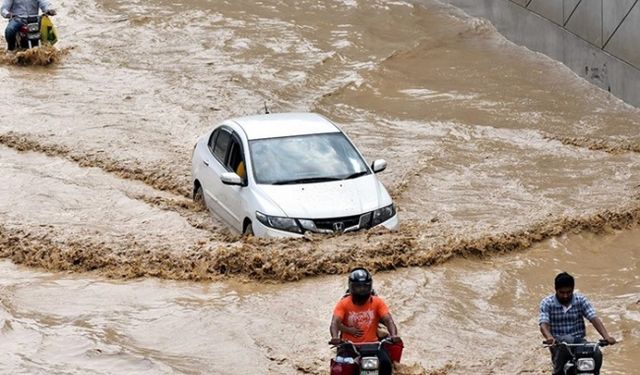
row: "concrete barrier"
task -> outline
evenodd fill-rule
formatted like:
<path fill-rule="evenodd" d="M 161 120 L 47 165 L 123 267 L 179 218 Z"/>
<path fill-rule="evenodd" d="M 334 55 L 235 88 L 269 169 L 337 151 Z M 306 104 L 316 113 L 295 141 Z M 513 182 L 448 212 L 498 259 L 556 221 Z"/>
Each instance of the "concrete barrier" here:
<path fill-rule="evenodd" d="M 640 0 L 439 0 L 459 8 L 470 15 L 489 19 L 503 35 L 515 43 L 545 54 L 565 64 L 582 77 L 605 90 L 609 91 L 632 105 L 640 107 Z"/>

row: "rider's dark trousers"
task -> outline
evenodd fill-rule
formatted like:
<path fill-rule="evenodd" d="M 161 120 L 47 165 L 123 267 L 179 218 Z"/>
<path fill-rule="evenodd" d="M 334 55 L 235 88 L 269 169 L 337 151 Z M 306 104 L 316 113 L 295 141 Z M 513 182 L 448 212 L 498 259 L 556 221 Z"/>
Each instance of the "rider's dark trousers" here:
<path fill-rule="evenodd" d="M 391 375 L 392 373 L 392 363 L 390 358 L 387 352 L 383 347 L 378 351 L 379 367 L 379 374 L 382 375 Z"/>
<path fill-rule="evenodd" d="M 9 22 L 5 30 L 5 38 L 7 42 L 7 49 L 11 51 L 16 48 L 16 35 L 20 29 L 23 24 L 18 18 L 12 18 Z"/>
<path fill-rule="evenodd" d="M 553 375 L 564 375 L 564 364 L 572 358 L 566 347 L 561 346 L 550 347 L 553 366 Z M 599 374 L 602 363 L 602 354 L 598 346 L 596 348 L 594 356 L 595 366 L 595 374 Z M 585 340 L 573 337 L 574 336 L 560 336 L 555 338 L 557 342 L 564 342 L 572 344 L 585 342 Z"/>

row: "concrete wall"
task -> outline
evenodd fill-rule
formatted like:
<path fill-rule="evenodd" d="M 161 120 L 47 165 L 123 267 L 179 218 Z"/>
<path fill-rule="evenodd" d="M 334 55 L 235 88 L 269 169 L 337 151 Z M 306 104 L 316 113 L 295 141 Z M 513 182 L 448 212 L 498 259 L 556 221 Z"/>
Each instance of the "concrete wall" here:
<path fill-rule="evenodd" d="M 640 0 L 439 0 L 460 8 L 470 15 L 486 18 L 492 21 L 498 30 L 509 39 L 516 43 L 545 54 L 564 63 L 582 77 L 633 105 L 640 107 Z"/>

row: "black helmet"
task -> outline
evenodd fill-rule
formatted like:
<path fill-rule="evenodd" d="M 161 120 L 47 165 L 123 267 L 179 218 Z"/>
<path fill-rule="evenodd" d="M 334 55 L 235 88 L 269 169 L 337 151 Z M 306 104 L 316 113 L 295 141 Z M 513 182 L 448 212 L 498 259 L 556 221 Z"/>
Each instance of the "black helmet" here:
<path fill-rule="evenodd" d="M 349 293 L 354 297 L 358 299 L 365 299 L 369 297 L 372 293 L 372 278 L 370 273 L 366 269 L 362 268 L 354 268 L 350 273 L 348 281 L 349 289 Z"/>

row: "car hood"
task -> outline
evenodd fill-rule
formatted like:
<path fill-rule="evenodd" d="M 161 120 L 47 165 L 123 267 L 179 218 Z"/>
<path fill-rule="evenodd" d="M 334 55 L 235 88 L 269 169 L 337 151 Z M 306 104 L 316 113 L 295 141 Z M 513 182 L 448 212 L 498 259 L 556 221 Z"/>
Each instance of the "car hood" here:
<path fill-rule="evenodd" d="M 356 179 L 318 183 L 314 183 L 291 185 L 259 185 L 259 189 L 289 217 L 314 219 L 323 218 L 331 218 L 358 215 L 368 211 L 372 211 L 385 205 L 391 204 L 391 200 L 385 189 L 373 173 Z M 273 215 L 274 213 L 264 212 Z"/>

